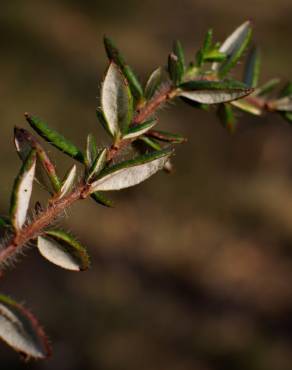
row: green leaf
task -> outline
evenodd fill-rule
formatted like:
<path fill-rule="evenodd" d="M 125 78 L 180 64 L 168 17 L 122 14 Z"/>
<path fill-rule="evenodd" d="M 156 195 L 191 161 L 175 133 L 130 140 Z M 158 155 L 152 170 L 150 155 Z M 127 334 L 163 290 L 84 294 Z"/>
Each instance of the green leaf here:
<path fill-rule="evenodd" d="M 152 130 L 146 135 L 164 142 L 169 142 L 175 144 L 180 144 L 187 141 L 188 140 L 184 137 L 178 134 L 170 133 L 165 131 L 157 130 Z"/>
<path fill-rule="evenodd" d="M 145 91 L 145 98 L 148 100 L 152 98 L 162 85 L 164 83 L 169 81 L 169 78 L 165 70 L 161 67 L 157 68 L 157 70 L 156 68 L 150 76 L 146 84 Z"/>
<path fill-rule="evenodd" d="M 160 144 L 154 139 L 152 139 L 146 136 L 141 136 L 140 138 L 139 136 L 139 141 L 141 141 L 148 147 L 154 150 L 154 151 L 158 151 L 162 149 Z"/>
<path fill-rule="evenodd" d="M 117 48 L 114 44 L 110 38 L 104 37 L 104 43 L 107 55 L 108 55 L 109 60 L 115 62 L 119 67 L 128 80 L 131 90 L 133 94 L 138 100 L 142 98 L 143 98 L 143 89 L 138 79 L 133 71 L 130 67 L 131 66 L 127 65 L 123 57 Z"/>
<path fill-rule="evenodd" d="M 103 114 L 109 131 L 113 137 L 118 137 L 122 133 L 126 132 L 133 116 L 133 102 L 131 93 L 127 81 L 116 64 L 112 62 L 109 67 L 104 80 L 101 91 L 101 102 Z"/>
<path fill-rule="evenodd" d="M 157 120 L 155 119 L 151 119 L 146 121 L 145 122 L 138 125 L 133 125 L 135 126 L 130 127 L 127 133 L 123 138 L 124 139 L 134 139 L 146 133 L 147 132 L 157 124 Z"/>
<path fill-rule="evenodd" d="M 48 142 L 61 151 L 66 154 L 83 163 L 84 159 L 82 152 L 73 144 L 67 139 L 56 131 L 48 127 L 46 123 L 37 118 L 26 113 L 25 115 L 28 122 L 33 129 L 42 137 Z"/>
<path fill-rule="evenodd" d="M 48 178 L 52 187 L 54 192 L 58 192 L 60 190 L 61 184 L 54 165 L 50 159 L 46 152 L 36 139 L 26 130 L 21 128 L 15 127 L 14 130 L 14 141 L 17 152 L 22 161 L 25 160 L 32 149 L 35 149 L 39 160 L 40 166 L 37 162 L 36 175 L 36 179 L 46 187 L 47 187 L 47 182 L 44 178 L 44 172 Z"/>
<path fill-rule="evenodd" d="M 107 150 L 106 148 L 102 150 L 101 150 L 99 154 L 98 154 L 89 171 L 87 179 L 87 182 L 91 182 L 101 171 L 105 166 L 106 165 L 107 155 Z"/>
<path fill-rule="evenodd" d="M 223 126 L 223 127 L 227 128 L 227 129 L 230 133 L 234 133 L 236 128 L 236 119 L 234 116 L 232 108 L 230 104 L 220 104 L 218 110 L 218 115 Z"/>
<path fill-rule="evenodd" d="M 240 100 L 232 101 L 230 104 L 235 107 L 243 111 L 254 115 L 259 116 L 262 114 L 262 110 L 256 106 L 243 99 Z"/>
<path fill-rule="evenodd" d="M 9 218 L 4 216 L 0 216 L 0 227 L 4 228 L 6 227 L 10 227 L 11 225 L 10 220 Z"/>
<path fill-rule="evenodd" d="M 133 160 L 123 162 L 108 168 L 101 173 L 99 177 L 91 186 L 92 192 L 99 191 L 108 191 L 124 189 L 139 184 L 163 168 L 165 164 L 172 152 L 170 148 L 139 157 Z"/>
<path fill-rule="evenodd" d="M 213 34 L 213 30 L 211 29 L 209 29 L 206 34 L 203 44 L 202 48 L 198 51 L 196 57 L 197 67 L 201 67 L 203 65 L 206 53 L 208 52 L 211 47 L 212 43 Z"/>
<path fill-rule="evenodd" d="M 76 271 L 82 271 L 88 269 L 89 265 L 89 258 L 86 249 L 76 240 L 72 236 L 65 232 L 60 230 L 47 230 L 43 236 L 39 236 L 37 244 L 39 252 L 41 253 L 41 255 L 51 262 L 65 269 Z"/>
<path fill-rule="evenodd" d="M 28 358 L 42 359 L 47 358 L 51 353 L 50 345 L 42 328 L 34 316 L 24 307 L 7 296 L 0 295 L 0 338 L 15 350 Z"/>
<path fill-rule="evenodd" d="M 173 53 L 177 56 L 180 70 L 182 70 L 182 74 L 184 73 L 185 69 L 185 57 L 183 48 L 181 43 L 179 40 L 175 40 L 173 46 Z"/>
<path fill-rule="evenodd" d="M 91 167 L 97 155 L 97 146 L 95 138 L 92 134 L 90 134 L 87 136 L 86 155 L 85 159 L 86 161 L 87 167 Z"/>
<path fill-rule="evenodd" d="M 168 69 L 170 77 L 174 84 L 175 85 L 179 84 L 181 82 L 183 74 L 184 73 L 183 68 L 177 56 L 173 53 L 171 53 L 168 58 Z"/>
<path fill-rule="evenodd" d="M 225 76 L 236 64 L 243 54 L 247 48 L 250 42 L 252 35 L 251 23 L 248 20 L 235 30 L 225 41 L 221 46 L 219 50 L 220 52 L 225 53 L 227 57 L 226 61 L 221 64 L 215 63 L 213 64 L 212 69 L 218 72 L 221 78 Z"/>
<path fill-rule="evenodd" d="M 269 94 L 277 87 L 280 82 L 280 79 L 276 78 L 269 80 L 268 82 L 254 90 L 253 96 L 264 96 Z"/>
<path fill-rule="evenodd" d="M 77 170 L 76 165 L 73 165 L 70 169 L 66 174 L 63 180 L 60 192 L 58 196 L 59 199 L 63 198 L 64 196 L 68 194 L 73 187 L 76 176 Z"/>
<path fill-rule="evenodd" d="M 248 95 L 254 90 L 248 89 L 245 85 L 237 81 L 216 81 L 198 80 L 196 81 L 192 81 L 186 82 L 180 85 L 179 96 L 182 96 L 199 103 L 208 104 L 216 104 L 230 101 L 238 99 Z"/>
<path fill-rule="evenodd" d="M 204 57 L 204 61 L 207 62 L 221 62 L 225 60 L 226 58 L 226 54 L 221 52 L 220 51 L 216 49 L 213 49 L 205 53 Z"/>
<path fill-rule="evenodd" d="M 261 64 L 260 57 L 259 49 L 257 48 L 253 48 L 250 52 L 247 59 L 245 67 L 244 77 L 244 81 L 246 85 L 253 88 L 257 87 L 259 81 L 260 69 Z"/>
<path fill-rule="evenodd" d="M 20 230 L 25 222 L 26 218 L 32 191 L 34 177 L 35 173 L 36 159 L 36 153 L 34 149 L 27 157 L 23 164 L 19 174 L 15 180 L 11 197 L 10 214 L 12 224 L 16 230 Z"/>
<path fill-rule="evenodd" d="M 283 118 L 287 120 L 286 121 L 290 123 L 291 125 L 292 121 L 292 112 L 280 112 Z"/>
<path fill-rule="evenodd" d="M 102 193 L 98 192 L 95 192 L 90 195 L 93 200 L 97 203 L 104 206 L 109 208 L 114 207 L 114 205 L 113 201 L 110 200 L 105 197 Z"/>
<path fill-rule="evenodd" d="M 290 82 L 288 82 L 284 87 L 281 92 L 280 95 L 280 97 L 291 96 L 292 94 L 292 83 Z"/>

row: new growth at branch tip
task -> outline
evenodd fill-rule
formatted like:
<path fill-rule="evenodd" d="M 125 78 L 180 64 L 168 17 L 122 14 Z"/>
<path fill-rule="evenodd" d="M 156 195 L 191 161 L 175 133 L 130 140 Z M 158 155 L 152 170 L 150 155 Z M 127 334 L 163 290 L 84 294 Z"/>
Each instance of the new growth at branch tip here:
<path fill-rule="evenodd" d="M 112 207 L 113 203 L 107 196 L 108 192 L 117 191 L 140 184 L 163 169 L 168 172 L 173 168 L 172 162 L 175 145 L 186 142 L 187 138 L 181 133 L 160 130 L 158 114 L 160 108 L 170 101 L 179 99 L 197 109 L 209 111 L 214 107 L 222 125 L 230 132 L 235 132 L 238 125 L 238 113 L 243 112 L 257 116 L 272 112 L 279 114 L 288 122 L 292 123 L 292 84 L 288 83 L 279 89 L 280 79 L 275 79 L 262 83 L 260 78 L 261 60 L 259 49 L 252 44 L 252 24 L 248 20 L 238 27 L 222 42 L 215 41 L 213 29 L 208 30 L 199 50 L 193 53 L 193 60 L 187 61 L 181 41 L 175 40 L 164 65 L 155 68 L 145 83 L 140 80 L 117 47 L 110 38 L 104 36 L 104 45 L 109 61 L 101 87 L 99 104 L 96 110 L 97 122 L 107 133 L 108 145 L 97 144 L 95 133 L 88 133 L 84 138 L 84 147 L 80 148 L 69 138 L 36 116 L 25 113 L 26 120 L 30 127 L 41 139 L 37 139 L 28 129 L 14 127 L 14 142 L 21 164 L 12 189 L 9 216 L 0 216 L 0 227 L 4 236 L 0 253 L 0 272 L 4 270 L 12 259 L 20 254 L 27 244 L 34 244 L 41 256 L 54 265 L 70 271 L 80 272 L 90 268 L 90 259 L 87 250 L 72 234 L 56 227 L 56 220 L 76 201 L 88 198 L 105 207 Z M 44 359 L 50 354 L 50 348 L 43 330 L 34 317 L 28 310 L 7 296 L 0 295 L 0 339 L 28 358 Z M 53 146 L 74 161 L 63 175 L 48 154 L 47 145 Z M 37 182 L 48 192 L 47 204 L 32 203 L 33 188 Z M 244 61 L 244 72 L 242 78 L 234 78 L 237 63 Z M 180 131 L 184 131 L 182 120 Z"/>

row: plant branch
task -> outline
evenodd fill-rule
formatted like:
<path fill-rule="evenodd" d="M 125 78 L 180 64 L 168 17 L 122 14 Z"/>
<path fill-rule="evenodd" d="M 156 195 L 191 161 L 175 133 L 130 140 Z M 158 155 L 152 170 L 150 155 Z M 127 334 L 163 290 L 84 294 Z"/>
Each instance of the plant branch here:
<path fill-rule="evenodd" d="M 74 203 L 79 200 L 87 198 L 90 194 L 90 187 L 82 182 L 68 195 L 66 197 L 59 199 L 52 199 L 47 209 L 39 213 L 39 215 L 30 223 L 19 231 L 12 237 L 4 248 L 0 252 L 0 273 L 1 270 L 11 258 L 20 252 L 28 242 L 35 239 L 42 234 L 42 231 L 61 215 L 64 211 Z M 137 110 L 136 115 L 131 125 L 138 125 L 153 114 L 159 107 L 167 101 L 175 97 L 175 90 L 171 85 L 167 85 L 151 100 L 140 110 Z M 130 145 L 132 141 L 130 140 L 120 140 L 118 143 L 114 144 L 108 148 L 107 161 L 109 162 L 113 160 L 122 149 Z"/>

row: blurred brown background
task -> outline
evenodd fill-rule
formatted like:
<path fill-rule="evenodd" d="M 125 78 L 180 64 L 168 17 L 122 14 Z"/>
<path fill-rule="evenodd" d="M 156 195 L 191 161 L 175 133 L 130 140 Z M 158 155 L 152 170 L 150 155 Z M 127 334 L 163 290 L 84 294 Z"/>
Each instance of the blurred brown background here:
<path fill-rule="evenodd" d="M 77 205 L 68 212 L 70 219 L 61 221 L 89 247 L 93 266 L 88 272 L 77 274 L 64 271 L 43 260 L 34 250 L 1 280 L 1 291 L 27 303 L 44 325 L 52 340 L 54 352 L 52 359 L 44 362 L 23 364 L 12 350 L 0 344 L 1 369 L 75 370 L 79 369 L 124 370 L 292 370 L 292 128 L 279 117 L 273 115 L 260 119 L 242 116 L 239 131 L 231 137 L 219 124 L 215 114 L 202 112 L 179 103 L 161 112 L 161 126 L 188 136 L 190 142 L 178 148 L 175 162 L 177 170 L 171 177 L 161 173 L 135 188 L 112 195 L 116 202 L 116 209 L 104 209 L 89 201 Z M 292 79 L 291 23 L 292 9 L 291 0 L 245 1 L 216 0 L 146 1 L 127 0 L 123 1 L 16 0 L 1 3 L 0 22 L 1 56 L 0 60 L 1 164 L 1 213 L 7 213 L 10 190 L 19 165 L 18 157 L 13 154 L 12 131 L 14 125 L 26 125 L 22 116 L 26 110 L 38 115 L 83 147 L 87 132 L 94 132 L 102 144 L 106 140 L 95 119 L 96 98 L 101 78 L 107 64 L 102 45 L 102 37 L 105 32 L 114 39 L 143 80 L 156 66 L 164 63 L 174 37 L 181 39 L 190 59 L 199 46 L 208 27 L 214 27 L 216 36 L 220 41 L 245 19 L 253 19 L 255 27 L 255 41 L 261 45 L 264 60 L 262 80 L 275 76 Z M 51 149 L 51 154 L 64 171 L 71 162 Z"/>

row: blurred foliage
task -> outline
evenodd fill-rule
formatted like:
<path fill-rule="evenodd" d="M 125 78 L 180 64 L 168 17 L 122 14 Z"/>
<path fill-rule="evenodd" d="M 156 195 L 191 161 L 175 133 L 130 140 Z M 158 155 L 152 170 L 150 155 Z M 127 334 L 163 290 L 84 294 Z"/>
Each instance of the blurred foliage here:
<path fill-rule="evenodd" d="M 166 129 L 173 128 L 191 139 L 179 150 L 176 157 L 176 172 L 170 177 L 162 174 L 136 188 L 115 195 L 117 205 L 115 209 L 98 208 L 90 201 L 73 207 L 68 225 L 88 247 L 93 258 L 91 271 L 77 276 L 57 269 L 31 251 L 26 259 L 2 279 L 2 291 L 9 291 L 17 300 L 25 297 L 41 321 L 45 322 L 54 344 L 54 356 L 48 362 L 28 364 L 30 369 L 95 369 L 112 370 L 119 369 L 223 370 L 231 368 L 238 370 L 290 370 L 292 361 L 292 293 L 291 289 L 292 269 L 292 128 L 276 115 L 262 119 L 243 117 L 237 134 L 231 136 L 219 125 L 215 116 L 186 107 L 182 121 L 180 103 L 176 109 L 162 111 L 162 121 Z M 235 6 L 233 1 L 189 1 L 171 2 L 150 0 L 146 2 L 126 1 L 56 1 L 16 0 L 1 4 L 0 25 L 1 57 L 0 61 L 1 157 L 2 178 L 1 211 L 8 208 L 2 199 L 7 199 L 19 162 L 16 156 L 11 160 L 13 125 L 24 124 L 23 113 L 28 110 L 42 117 L 81 146 L 85 146 L 84 125 L 98 136 L 102 135 L 95 118 L 97 85 L 106 67 L 106 59 L 102 50 L 102 35 L 106 34 L 114 38 L 142 78 L 162 62 L 174 38 L 181 38 L 188 54 L 194 53 L 208 27 L 212 25 L 219 39 L 223 38 L 239 24 L 252 15 L 256 39 L 262 45 L 264 79 L 277 74 L 291 80 L 292 55 L 290 45 L 292 4 L 287 0 L 256 2 L 248 0 Z M 0 345 L 1 367 L 20 369 L 26 367 L 12 351 Z M 194 34 L 198 44 L 193 45 Z"/>

